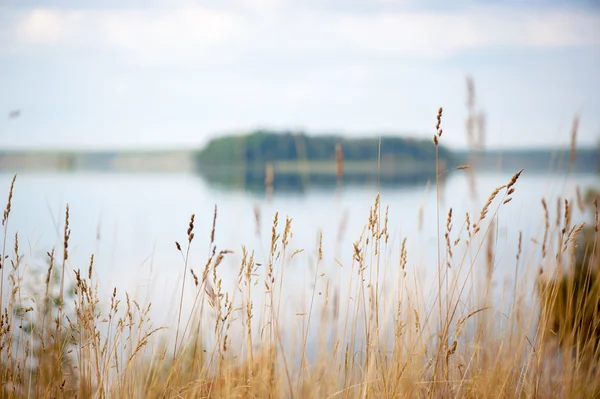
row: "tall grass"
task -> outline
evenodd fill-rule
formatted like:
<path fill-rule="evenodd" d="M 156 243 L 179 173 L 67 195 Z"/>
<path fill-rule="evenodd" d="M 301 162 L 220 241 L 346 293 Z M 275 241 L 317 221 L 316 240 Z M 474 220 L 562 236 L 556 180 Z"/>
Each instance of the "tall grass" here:
<path fill-rule="evenodd" d="M 325 257 L 321 233 L 311 269 L 311 289 L 307 303 L 285 304 L 286 270 L 303 251 L 290 245 L 294 220 L 274 215 L 267 255 L 242 246 L 235 289 L 227 290 L 220 270 L 232 251 L 215 247 L 218 212 L 215 208 L 206 261 L 202 270 L 194 270 L 188 259 L 189 249 L 197 243 L 194 233 L 195 214 L 189 218 L 186 244 L 175 243 L 181 255 L 184 274 L 174 326 L 154 326 L 149 318 L 150 306 L 141 306 L 132 296 L 113 287 L 100 287 L 93 274 L 94 256 L 87 265 L 74 265 L 69 262 L 69 207 L 65 211 L 63 248 L 48 251 L 48 265 L 40 280 L 25 281 L 18 235 L 7 237 L 13 190 L 19 190 L 13 179 L 3 220 L 2 294 L 0 328 L 0 377 L 2 397 L 98 397 L 148 398 L 244 397 L 341 398 L 370 397 L 592 397 L 600 395 L 599 342 L 600 283 L 598 277 L 598 200 L 576 202 L 590 216 L 590 225 L 571 223 L 574 203 L 564 200 L 557 209 L 556 222 L 552 224 L 546 198 L 540 207 L 545 229 L 535 245 L 520 235 L 514 239 L 518 249 L 514 265 L 515 284 L 509 292 L 494 293 L 493 279 L 497 261 L 495 229 L 501 212 L 518 194 L 520 171 L 491 192 L 477 214 L 455 215 L 452 209 L 442 209 L 441 200 L 435 210 L 438 235 L 437 273 L 434 287 L 423 287 L 410 269 L 406 237 L 390 238 L 388 207 L 382 207 L 380 194 L 365 215 L 365 225 L 350 249 L 352 262 L 339 266 L 352 269 L 345 280 L 334 281 L 324 273 L 324 264 L 334 261 Z M 526 245 L 534 245 L 540 258 L 523 258 Z M 433 146 L 442 140 L 440 108 Z M 98 290 L 112 292 L 110 303 L 101 303 Z M 184 297 L 193 299 L 191 312 L 183 311 Z M 341 181 L 343 157 L 338 149 L 338 174 Z M 533 286 L 537 290 L 531 301 L 522 300 Z M 174 341 L 161 334 L 167 329 L 174 331 Z M 67 286 L 67 273 L 74 277 L 74 287 Z M 498 300 L 509 300 L 509 309 L 498 305 Z M 467 165 L 459 167 L 472 174 Z M 444 172 L 438 164 L 438 176 Z"/>

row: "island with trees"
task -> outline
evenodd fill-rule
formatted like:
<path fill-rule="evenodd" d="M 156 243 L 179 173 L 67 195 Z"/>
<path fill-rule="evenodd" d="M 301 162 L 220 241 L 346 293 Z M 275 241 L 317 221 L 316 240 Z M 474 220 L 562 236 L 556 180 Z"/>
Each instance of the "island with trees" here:
<path fill-rule="evenodd" d="M 247 134 L 223 136 L 213 139 L 197 154 L 198 170 L 209 182 L 230 186 L 244 187 L 249 190 L 264 190 L 265 184 L 272 184 L 274 188 L 304 190 L 309 187 L 332 186 L 339 184 L 370 184 L 393 185 L 423 183 L 436 177 L 436 148 L 432 140 L 422 140 L 393 136 L 366 138 L 354 138 L 332 135 L 311 135 L 287 131 L 258 130 Z M 444 171 L 451 165 L 457 164 L 458 160 L 449 149 L 441 145 L 438 148 L 438 167 Z"/>

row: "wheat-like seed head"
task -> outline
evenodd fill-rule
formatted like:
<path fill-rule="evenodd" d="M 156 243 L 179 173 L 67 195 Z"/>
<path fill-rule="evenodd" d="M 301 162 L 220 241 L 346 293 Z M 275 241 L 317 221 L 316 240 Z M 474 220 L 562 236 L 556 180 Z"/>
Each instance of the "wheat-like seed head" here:
<path fill-rule="evenodd" d="M 3 215 L 2 223 L 3 227 L 6 223 L 10 214 L 12 201 L 14 186 L 17 177 L 16 173 L 13 177 L 10 188 L 9 193 L 7 204 Z"/>

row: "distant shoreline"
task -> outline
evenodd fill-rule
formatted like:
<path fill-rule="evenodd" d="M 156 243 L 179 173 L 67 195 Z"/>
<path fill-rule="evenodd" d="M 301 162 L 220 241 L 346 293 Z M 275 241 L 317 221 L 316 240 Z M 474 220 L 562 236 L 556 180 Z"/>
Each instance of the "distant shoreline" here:
<path fill-rule="evenodd" d="M 0 171 L 25 171 L 48 170 L 63 171 L 76 170 L 119 171 L 134 171 L 145 172 L 166 171 L 193 172 L 199 169 L 196 162 L 198 150 L 192 150 L 98 151 L 67 151 L 39 150 L 33 151 L 5 150 L 0 152 Z M 497 170 L 499 165 L 503 165 L 502 169 L 514 166 L 526 167 L 530 171 L 543 171 L 565 169 L 569 162 L 570 150 L 566 148 L 549 149 L 491 150 L 480 152 L 457 151 L 453 153 L 463 164 L 468 164 L 470 155 L 472 166 L 481 170 Z M 595 174 L 600 163 L 600 157 L 596 149 L 576 149 L 576 158 L 570 170 Z M 325 167 L 335 171 L 335 161 L 327 162 L 309 162 L 312 168 L 321 170 Z M 283 163 L 279 166 L 283 169 L 289 168 L 291 163 Z"/>
<path fill-rule="evenodd" d="M 204 147 L 182 149 L 96 150 L 62 150 L 50 149 L 18 150 L 12 149 L 0 150 L 0 172 L 32 171 L 86 171 L 151 173 L 156 172 L 175 172 L 198 173 L 210 181 L 215 180 L 226 183 L 229 177 L 234 183 L 241 178 L 254 184 L 264 184 L 266 168 L 269 163 L 276 177 L 275 182 L 285 180 L 294 181 L 299 176 L 333 185 L 339 178 L 338 162 L 343 164 L 343 180 L 368 180 L 374 176 L 391 182 L 435 178 L 435 147 L 432 141 L 403 136 L 390 135 L 379 137 L 347 137 L 339 135 L 312 135 L 288 131 L 259 130 L 243 134 L 217 137 L 208 142 Z M 479 171 L 514 171 L 524 167 L 530 173 L 555 173 L 563 171 L 582 173 L 597 173 L 600 169 L 599 149 L 595 147 L 580 147 L 572 154 L 569 147 L 547 148 L 491 149 L 481 151 L 455 150 L 439 145 L 440 173 L 449 173 L 460 165 L 466 165 Z"/>

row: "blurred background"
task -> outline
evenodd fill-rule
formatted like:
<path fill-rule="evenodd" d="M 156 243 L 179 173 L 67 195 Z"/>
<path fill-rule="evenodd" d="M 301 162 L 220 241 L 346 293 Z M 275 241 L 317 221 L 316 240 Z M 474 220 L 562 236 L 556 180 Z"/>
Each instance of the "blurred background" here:
<path fill-rule="evenodd" d="M 234 284 L 242 244 L 264 255 L 270 243 L 271 220 L 276 211 L 293 218 L 294 246 L 306 250 L 292 267 L 300 280 L 307 278 L 307 265 L 314 265 L 319 232 L 323 233 L 325 272 L 352 263 L 352 243 L 358 239 L 378 191 L 383 205 L 389 204 L 392 241 L 396 246 L 407 236 L 410 270 L 427 280 L 436 268 L 436 208 L 439 204 L 442 223 L 451 206 L 459 226 L 467 212 L 479 210 L 491 191 L 525 167 L 513 201 L 497 220 L 498 270 L 511 274 L 513 269 L 502 265 L 514 258 L 519 230 L 528 241 L 543 229 L 542 196 L 552 203 L 598 184 L 600 119 L 600 3 L 594 1 L 443 1 L 379 0 L 60 1 L 0 0 L 0 186 L 8 193 L 13 173 L 18 172 L 9 231 L 19 233 L 32 270 L 53 246 L 61 248 L 65 205 L 71 205 L 71 268 L 86 268 L 90 254 L 95 253 L 99 283 L 139 292 L 154 301 L 175 291 L 184 267 L 173 241 L 185 241 L 189 216 L 195 212 L 198 244 L 192 252 L 192 267 L 204 266 L 215 204 L 218 208 L 216 242 L 220 249 L 232 249 L 229 280 Z M 436 149 L 433 141 L 439 107 L 443 107 L 439 153 L 440 198 L 436 194 Z"/>
<path fill-rule="evenodd" d="M 600 7 L 597 1 L 492 1 L 330 0 L 241 0 L 191 1 L 185 0 L 113 1 L 3 0 L 0 4 L 0 84 L 2 88 L 0 107 L 5 115 L 0 142 L 4 148 L 114 149 L 119 148 L 177 148 L 204 145 L 211 137 L 260 127 L 371 136 L 386 132 L 430 138 L 439 106 L 445 107 L 444 128 L 452 136 L 445 144 L 454 148 L 465 148 L 465 75 L 472 74 L 477 86 L 477 100 L 486 110 L 489 147 L 569 145 L 568 132 L 574 112 L 581 114 L 579 144 L 594 145 L 600 132 L 600 75 Z M 8 118 L 10 111 L 21 110 L 20 118 Z"/>

